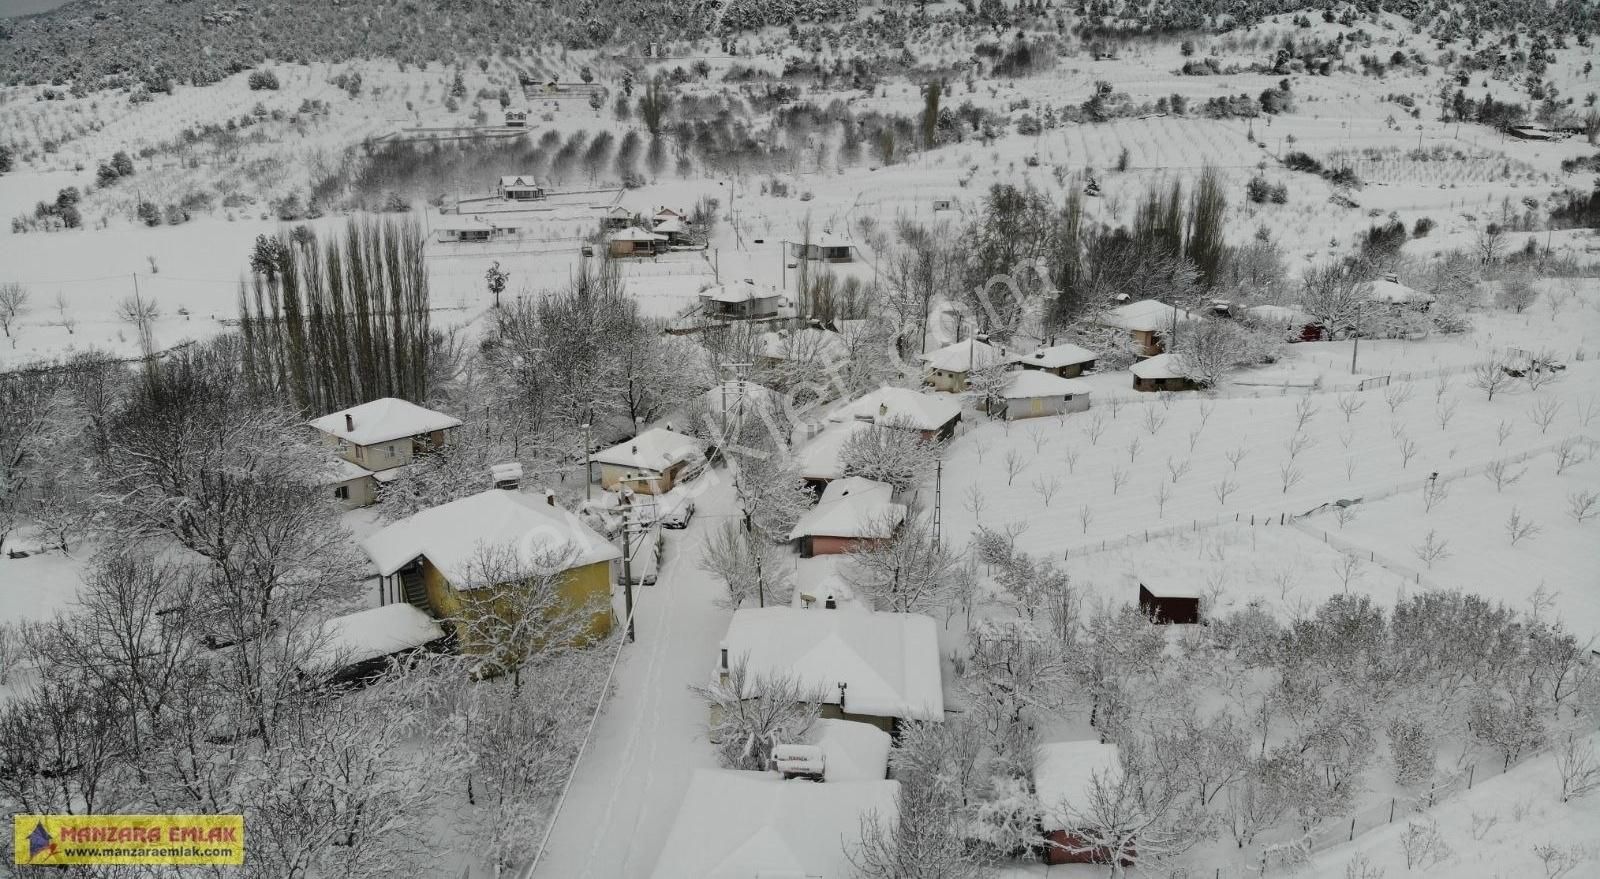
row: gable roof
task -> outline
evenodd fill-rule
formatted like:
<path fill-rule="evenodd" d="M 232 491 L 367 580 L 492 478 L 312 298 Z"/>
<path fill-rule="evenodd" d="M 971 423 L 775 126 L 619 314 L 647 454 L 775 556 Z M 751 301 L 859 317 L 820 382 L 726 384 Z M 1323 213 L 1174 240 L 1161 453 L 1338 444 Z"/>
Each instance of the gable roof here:
<path fill-rule="evenodd" d="M 699 298 L 728 303 L 746 302 L 759 299 L 777 298 L 783 294 L 774 287 L 758 285 L 747 279 L 709 287 L 698 293 Z"/>
<path fill-rule="evenodd" d="M 310 667 L 330 670 L 336 667 L 356 664 L 402 651 L 417 648 L 446 636 L 438 622 L 417 607 L 401 602 L 334 617 L 323 623 L 317 630 L 319 636 L 306 663 Z"/>
<path fill-rule="evenodd" d="M 698 769 L 692 776 L 655 867 L 651 879 L 739 879 L 809 877 L 840 879 L 854 874 L 847 852 L 859 844 L 862 817 L 874 813 L 891 827 L 898 813 L 898 782 L 882 780 L 817 784 L 804 781 L 785 781 L 776 773 Z"/>
<path fill-rule="evenodd" d="M 906 425 L 919 430 L 937 430 L 961 414 L 961 406 L 950 397 L 922 393 L 906 388 L 884 386 L 834 411 L 829 417 L 833 421 L 856 419 L 889 426 Z"/>
<path fill-rule="evenodd" d="M 1012 372 L 1001 393 L 1003 399 L 1024 399 L 1087 394 L 1091 392 L 1091 386 L 1087 383 L 1076 380 L 1062 378 L 1052 373 L 1038 370 L 1022 370 Z"/>
<path fill-rule="evenodd" d="M 934 370 L 963 373 L 972 370 L 983 369 L 1001 362 L 1004 354 L 1001 350 L 975 339 L 968 339 L 922 355 L 921 360 Z"/>
<path fill-rule="evenodd" d="M 609 207 L 601 213 L 606 216 L 611 217 L 631 218 L 634 214 L 631 210 L 619 204 Z"/>
<path fill-rule="evenodd" d="M 804 736 L 805 743 L 820 747 L 824 756 L 824 778 L 825 782 L 881 780 L 886 777 L 892 741 L 888 733 L 872 724 L 844 719 L 819 719 L 814 721 Z"/>
<path fill-rule="evenodd" d="M 879 612 L 844 612 L 768 607 L 735 610 L 724 642 L 730 662 L 744 661 L 752 679 L 785 674 L 799 681 L 803 688 L 822 688 L 825 704 L 840 704 L 839 684 L 845 682 L 844 711 L 861 715 L 939 721 L 945 717 L 936 621 L 922 614 Z"/>
<path fill-rule="evenodd" d="M 382 576 L 391 575 L 419 556 L 425 556 L 458 590 L 482 587 L 475 570 L 483 551 L 507 552 L 515 563 L 530 566 L 543 563 L 553 556 L 562 556 L 568 569 L 620 558 L 620 551 L 573 514 L 538 497 L 516 491 L 491 489 L 423 511 L 389 525 L 360 542 Z"/>
<path fill-rule="evenodd" d="M 851 437 L 861 432 L 873 429 L 872 425 L 862 421 L 851 420 L 844 422 L 831 424 L 799 449 L 795 457 L 800 475 L 805 479 L 822 480 L 838 479 L 843 475 L 842 450 Z"/>
<path fill-rule="evenodd" d="M 1099 357 L 1095 352 L 1069 343 L 1038 349 L 1030 353 L 1014 355 L 1009 362 L 1025 364 L 1046 369 L 1057 369 L 1062 367 L 1094 361 Z"/>
<path fill-rule="evenodd" d="M 1157 331 L 1171 328 L 1175 320 L 1180 324 L 1201 319 L 1192 313 L 1157 300 L 1152 299 L 1131 303 L 1108 310 L 1099 321 L 1103 325 L 1134 331 Z"/>
<path fill-rule="evenodd" d="M 702 443 L 697 439 L 662 428 L 652 428 L 609 448 L 597 452 L 590 457 L 592 461 L 635 470 L 661 472 L 679 463 L 689 460 L 702 453 Z"/>
<path fill-rule="evenodd" d="M 501 188 L 542 188 L 542 183 L 535 177 L 531 175 L 504 175 L 500 177 L 500 184 Z"/>
<path fill-rule="evenodd" d="M 1370 301 L 1394 304 L 1430 303 L 1436 300 L 1432 294 L 1399 283 L 1395 276 L 1391 275 L 1371 282 L 1371 291 L 1368 298 Z"/>
<path fill-rule="evenodd" d="M 1109 783 L 1116 783 L 1122 774 L 1118 746 L 1089 740 L 1041 744 L 1037 747 L 1033 777 L 1036 794 L 1041 807 L 1041 825 L 1046 832 L 1071 829 L 1076 823 L 1072 814 L 1086 809 L 1096 774 Z"/>
<path fill-rule="evenodd" d="M 685 231 L 686 225 L 682 219 L 675 216 L 656 220 L 654 226 L 656 232 L 663 233 L 680 233 Z"/>
<path fill-rule="evenodd" d="M 665 241 L 667 236 L 647 231 L 637 226 L 632 226 L 628 228 L 617 231 L 610 236 L 610 240 L 631 241 Z"/>
<path fill-rule="evenodd" d="M 889 538 L 904 520 L 907 512 L 906 505 L 892 502 L 893 486 L 861 477 L 849 477 L 832 480 L 824 491 L 818 504 L 803 515 L 792 530 L 788 539 L 819 536 L 849 538 Z"/>
<path fill-rule="evenodd" d="M 1176 370 L 1170 353 L 1162 353 L 1134 364 L 1130 369 L 1135 377 L 1143 379 L 1157 379 L 1180 378 L 1184 376 Z"/>
<path fill-rule="evenodd" d="M 309 422 L 313 428 L 351 443 L 365 446 L 459 426 L 463 423 L 457 418 L 425 408 L 399 398 L 381 398 L 318 418 Z M 353 429 L 347 429 L 346 414 L 352 417 Z"/>

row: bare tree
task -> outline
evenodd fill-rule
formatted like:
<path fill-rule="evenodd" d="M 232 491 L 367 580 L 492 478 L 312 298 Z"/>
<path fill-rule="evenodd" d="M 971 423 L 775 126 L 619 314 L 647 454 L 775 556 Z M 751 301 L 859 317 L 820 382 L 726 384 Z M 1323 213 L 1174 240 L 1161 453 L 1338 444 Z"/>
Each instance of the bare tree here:
<path fill-rule="evenodd" d="M 1476 364 L 1473 368 L 1472 377 L 1473 386 L 1480 390 L 1485 391 L 1487 401 L 1492 401 L 1496 393 L 1508 387 L 1514 382 L 1514 378 L 1507 369 L 1505 361 L 1498 359 Z"/>
<path fill-rule="evenodd" d="M 1557 382 L 1564 375 L 1562 371 L 1552 368 L 1548 365 L 1557 362 L 1557 357 L 1554 352 L 1544 349 L 1533 354 L 1529 363 L 1523 375 L 1523 379 L 1532 391 L 1537 392 L 1547 385 Z"/>
<path fill-rule="evenodd" d="M 1441 431 L 1447 430 L 1449 424 L 1453 419 L 1459 405 L 1458 401 L 1452 398 L 1448 400 L 1442 401 L 1437 405 L 1435 414 L 1437 423 L 1439 424 Z"/>
<path fill-rule="evenodd" d="M 1007 479 L 1007 486 L 1012 485 L 1016 476 L 1020 474 L 1027 467 L 1028 463 L 1015 449 L 1008 449 L 1002 460 Z"/>
<path fill-rule="evenodd" d="M 961 561 L 935 540 L 931 526 L 926 517 L 913 515 L 896 530 L 893 522 L 885 522 L 879 533 L 886 531 L 893 533 L 888 539 L 864 543 L 848 555 L 849 563 L 843 571 L 844 578 L 877 609 L 905 613 L 929 613 L 947 606 L 951 599 L 950 590 Z"/>
<path fill-rule="evenodd" d="M 1402 458 L 1402 470 L 1408 466 L 1409 462 L 1420 450 L 1418 444 L 1414 441 L 1407 437 L 1401 437 L 1398 442 L 1398 450 Z"/>
<path fill-rule="evenodd" d="M 711 714 L 708 730 L 710 741 L 715 744 L 720 762 L 728 769 L 764 770 L 769 767 L 772 749 L 775 744 L 798 741 L 816 719 L 828 694 L 826 684 L 808 687 L 795 677 L 780 674 L 766 675 L 751 672 L 745 657 L 737 657 L 712 683 L 690 687 L 708 704 Z"/>
<path fill-rule="evenodd" d="M 1439 830 L 1437 820 L 1411 819 L 1399 838 L 1405 858 L 1407 869 L 1426 869 L 1448 858 L 1452 852 Z"/>
<path fill-rule="evenodd" d="M 1160 483 L 1156 489 L 1155 498 L 1158 505 L 1158 518 L 1164 518 L 1164 509 L 1166 505 L 1171 499 L 1173 491 L 1171 484 L 1167 483 Z"/>
<path fill-rule="evenodd" d="M 1523 313 L 1537 299 L 1538 291 L 1530 277 L 1524 273 L 1518 272 L 1507 275 L 1500 283 L 1497 298 L 1499 304 L 1517 314 Z"/>
<path fill-rule="evenodd" d="M 1346 525 L 1355 520 L 1358 514 L 1358 507 L 1354 504 L 1344 504 L 1346 505 L 1336 506 L 1334 511 L 1335 517 L 1342 531 Z"/>
<path fill-rule="evenodd" d="M 1053 498 L 1059 491 L 1063 484 L 1060 476 L 1050 476 L 1048 477 L 1036 477 L 1032 483 L 1033 489 L 1043 502 L 1045 507 L 1048 508 Z"/>
<path fill-rule="evenodd" d="M 1225 453 L 1225 457 L 1231 465 L 1232 470 L 1236 472 L 1243 459 L 1248 456 L 1250 450 L 1248 446 L 1240 445 L 1229 450 Z"/>
<path fill-rule="evenodd" d="M 1304 472 L 1300 469 L 1295 467 L 1292 460 L 1280 464 L 1279 471 L 1282 493 L 1286 494 L 1289 489 L 1299 484 L 1304 479 Z"/>
<path fill-rule="evenodd" d="M 1167 412 L 1163 409 L 1158 409 L 1153 405 L 1147 404 L 1144 409 L 1143 421 L 1150 435 L 1156 435 L 1167 420 Z"/>
<path fill-rule="evenodd" d="M 1287 440 L 1286 447 L 1291 461 L 1295 460 L 1302 453 L 1315 445 L 1316 440 L 1312 435 L 1301 432 L 1296 432 Z"/>
<path fill-rule="evenodd" d="M 1514 430 L 1513 425 L 1505 420 L 1501 420 L 1498 425 L 1496 430 L 1497 440 L 1497 445 L 1503 447 L 1506 440 L 1510 437 Z"/>
<path fill-rule="evenodd" d="M 1531 848 L 1535 856 L 1541 863 L 1544 869 L 1545 879 L 1561 879 L 1592 858 L 1592 852 L 1581 844 L 1560 845 L 1554 841 L 1535 845 Z"/>
<path fill-rule="evenodd" d="M 1332 335 L 1347 335 L 1360 321 L 1363 306 L 1371 297 L 1372 283 L 1365 278 L 1362 269 L 1341 262 L 1314 268 L 1306 272 L 1303 278 L 1300 299 L 1301 308 L 1310 315 Z"/>
<path fill-rule="evenodd" d="M 1098 440 L 1104 433 L 1107 427 L 1106 419 L 1097 413 L 1086 421 L 1082 429 L 1090 441 L 1091 445 L 1097 445 Z"/>
<path fill-rule="evenodd" d="M 1504 487 L 1515 484 L 1527 473 L 1527 467 L 1513 471 L 1512 466 L 1509 461 L 1502 459 L 1497 459 L 1486 466 L 1485 477 L 1495 485 L 1497 492 L 1502 492 Z"/>
<path fill-rule="evenodd" d="M 906 491 L 915 487 L 934 466 L 941 451 L 941 444 L 924 439 L 920 432 L 902 424 L 876 425 L 852 434 L 842 446 L 839 458 L 845 476 L 859 476 L 890 484 L 898 491 Z M 1007 467 L 1016 456 L 1014 450 L 1007 453 Z"/>
<path fill-rule="evenodd" d="M 1347 423 L 1364 407 L 1365 402 L 1359 394 L 1352 392 L 1339 395 L 1337 402 L 1338 408 L 1344 415 Z"/>
<path fill-rule="evenodd" d="M 706 537 L 706 542 L 700 565 L 702 570 L 722 580 L 727 586 L 726 606 L 735 609 L 751 602 L 785 604 L 792 588 L 788 567 L 782 558 L 788 552 L 779 550 L 773 543 L 746 529 L 737 521 L 727 521 Z"/>
<path fill-rule="evenodd" d="M 1127 876 L 1126 865 L 1160 869 L 1199 841 L 1200 836 L 1178 787 L 1161 771 L 1145 763 L 1144 758 L 1124 748 L 1124 766 L 1121 772 L 1095 771 L 1082 803 L 1041 803 L 1044 808 L 1062 812 L 1074 830 L 1069 842 L 1050 845 L 1063 845 L 1071 854 L 1091 854 L 1109 864 L 1111 877 Z"/>
<path fill-rule="evenodd" d="M 1528 416 L 1531 422 L 1540 427 L 1541 435 L 1545 434 L 1553 423 L 1562 406 L 1562 401 L 1548 396 L 1540 396 L 1532 403 L 1527 411 Z"/>
<path fill-rule="evenodd" d="M 1556 750 L 1556 766 L 1562 780 L 1561 795 L 1562 802 L 1567 802 L 1573 798 L 1582 797 L 1600 788 L 1600 761 L 1597 761 L 1593 746 L 1588 736 L 1569 734 L 1562 738 Z"/>
<path fill-rule="evenodd" d="M 12 335 L 12 330 L 17 320 L 27 309 L 30 297 L 29 291 L 22 284 L 14 282 L 0 283 L 0 329 L 6 337 L 12 339 L 12 347 L 15 347 L 15 339 Z"/>
<path fill-rule="evenodd" d="M 1121 487 L 1125 485 L 1129 478 L 1129 473 L 1124 468 L 1114 468 L 1111 475 L 1114 495 L 1119 493 Z"/>
<path fill-rule="evenodd" d="M 1220 505 L 1225 505 L 1227 497 L 1238 488 L 1238 483 L 1229 477 L 1224 477 L 1214 488 L 1214 493 L 1217 497 Z"/>
<path fill-rule="evenodd" d="M 1363 575 L 1362 561 L 1356 556 L 1348 554 L 1341 554 L 1338 562 L 1334 563 L 1333 568 L 1335 575 L 1340 579 L 1343 593 L 1348 593 L 1352 582 L 1360 579 Z"/>
<path fill-rule="evenodd" d="M 1087 504 L 1079 506 L 1078 517 L 1081 525 L 1082 533 L 1086 534 L 1089 527 L 1093 519 L 1093 513 L 1091 507 Z"/>
<path fill-rule="evenodd" d="M 1171 482 L 1175 484 L 1178 481 L 1190 470 L 1191 460 L 1187 458 L 1180 462 L 1169 457 L 1167 460 L 1167 467 Z"/>
<path fill-rule="evenodd" d="M 1448 541 L 1440 537 L 1435 530 L 1430 529 L 1422 543 L 1413 548 L 1413 553 L 1431 569 L 1434 563 L 1448 557 L 1450 553 Z"/>
<path fill-rule="evenodd" d="M 1240 366 L 1254 363 L 1259 350 L 1251 338 L 1250 332 L 1234 322 L 1221 320 L 1205 320 L 1186 329 L 1171 344 L 1169 349 L 1173 370 L 1203 387 L 1214 387 L 1230 372 Z"/>
<path fill-rule="evenodd" d="M 1062 456 L 1068 465 L 1069 469 L 1069 473 L 1075 473 L 1075 468 L 1080 456 L 1080 450 L 1075 447 L 1070 447 L 1063 451 Z"/>
<path fill-rule="evenodd" d="M 1310 396 L 1306 396 L 1299 399 L 1295 408 L 1297 432 L 1303 431 L 1308 422 L 1320 412 L 1320 408 Z"/>
<path fill-rule="evenodd" d="M 1588 459 L 1583 441 L 1577 437 L 1569 437 L 1558 444 L 1554 452 L 1557 475 L 1563 474 L 1568 468 L 1582 463 Z"/>
<path fill-rule="evenodd" d="M 1521 541 L 1537 535 L 1543 529 L 1531 519 L 1525 518 L 1517 507 L 1513 506 L 1504 526 L 1512 546 L 1516 546 Z"/>
<path fill-rule="evenodd" d="M 1385 402 L 1392 414 L 1396 412 L 1399 407 L 1412 398 L 1414 390 L 1409 381 L 1399 383 L 1391 383 L 1385 388 L 1384 395 Z"/>
<path fill-rule="evenodd" d="M 1600 514 L 1600 491 L 1588 490 L 1578 490 L 1568 494 L 1569 508 L 1569 513 L 1579 525 Z"/>
<path fill-rule="evenodd" d="M 63 293 L 58 291 L 54 303 L 58 315 L 57 323 L 67 331 L 69 336 L 74 334 L 77 323 L 77 319 L 69 313 L 67 301 Z"/>
<path fill-rule="evenodd" d="M 1142 439 L 1136 436 L 1130 439 L 1127 449 L 1130 463 L 1134 462 L 1142 448 Z"/>
<path fill-rule="evenodd" d="M 1435 478 L 1430 478 L 1424 485 L 1422 494 L 1426 513 L 1431 513 L 1432 509 L 1448 498 L 1449 492 L 1449 483 Z"/>

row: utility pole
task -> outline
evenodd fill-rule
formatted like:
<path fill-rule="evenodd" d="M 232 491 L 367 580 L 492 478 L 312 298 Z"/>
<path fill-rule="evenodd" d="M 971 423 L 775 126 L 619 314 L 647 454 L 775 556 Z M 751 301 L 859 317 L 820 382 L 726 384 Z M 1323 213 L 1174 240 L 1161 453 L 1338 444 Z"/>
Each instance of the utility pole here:
<path fill-rule="evenodd" d="M 592 500 L 592 471 L 590 434 L 591 424 L 587 419 L 581 426 L 583 433 L 583 452 L 584 460 L 583 464 L 584 470 L 586 501 Z"/>
<path fill-rule="evenodd" d="M 1353 347 L 1352 351 L 1351 370 L 1352 375 L 1356 374 L 1357 355 L 1359 348 L 1359 342 L 1361 331 L 1360 319 L 1361 315 L 1361 305 L 1358 303 L 1356 312 L 1357 316 Z"/>
<path fill-rule="evenodd" d="M 942 525 L 942 459 L 936 459 L 936 474 L 934 508 L 932 522 L 933 544 L 935 548 L 939 548 Z"/>

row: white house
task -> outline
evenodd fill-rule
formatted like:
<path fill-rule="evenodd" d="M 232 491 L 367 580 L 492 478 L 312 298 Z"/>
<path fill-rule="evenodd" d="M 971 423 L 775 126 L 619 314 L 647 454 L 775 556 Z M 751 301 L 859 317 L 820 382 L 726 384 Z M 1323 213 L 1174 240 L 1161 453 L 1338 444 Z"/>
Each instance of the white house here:
<path fill-rule="evenodd" d="M 862 819 L 871 814 L 890 828 L 898 815 L 899 782 L 883 780 L 818 783 L 783 780 L 777 773 L 697 769 L 691 778 L 652 874 L 652 879 L 844 879 L 855 874 L 848 853 L 860 844 Z"/>
<path fill-rule="evenodd" d="M 928 370 L 926 382 L 937 390 L 958 393 L 967 390 L 967 380 L 970 373 L 988 368 L 1004 361 L 1006 352 L 974 338 L 970 338 L 922 355 L 921 359 Z"/>
<path fill-rule="evenodd" d="M 446 214 L 435 218 L 430 224 L 437 241 L 448 243 L 462 243 L 485 242 L 492 240 L 499 231 L 494 224 L 476 215 L 466 215 Z"/>
<path fill-rule="evenodd" d="M 790 533 L 789 540 L 798 541 L 801 557 L 848 553 L 893 536 L 905 519 L 908 507 L 893 501 L 893 486 L 861 477 L 845 477 L 830 481 L 816 506 L 802 516 Z"/>
<path fill-rule="evenodd" d="M 1134 364 L 1129 370 L 1134 376 L 1133 389 L 1140 391 L 1176 391 L 1197 389 L 1198 385 L 1176 369 L 1170 354 L 1163 353 Z"/>
<path fill-rule="evenodd" d="M 751 679 L 787 674 L 808 689 L 821 688 L 823 699 L 822 717 L 862 721 L 892 733 L 905 720 L 943 721 L 944 708 L 937 624 L 932 617 L 920 614 L 883 612 L 833 613 L 783 607 L 745 608 L 735 611 L 721 649 L 717 674 L 726 674 L 730 664 L 744 662 Z"/>
<path fill-rule="evenodd" d="M 785 296 L 774 287 L 757 285 L 753 280 L 746 279 L 710 287 L 699 293 L 703 314 L 707 317 L 719 320 L 744 320 L 777 316 L 781 307 L 786 304 Z"/>
<path fill-rule="evenodd" d="M 1074 378 L 1093 368 L 1098 354 L 1075 344 L 1064 343 L 1057 345 L 1038 349 L 1029 353 L 1015 355 L 1010 358 L 1010 362 L 1025 370 L 1039 370 L 1052 373 L 1062 378 Z"/>
<path fill-rule="evenodd" d="M 614 490 L 625 484 L 638 493 L 655 494 L 669 492 L 687 465 L 703 457 L 702 443 L 697 439 L 662 428 L 652 428 L 618 444 L 593 454 L 590 461 L 601 465 L 600 482 L 605 490 Z"/>
<path fill-rule="evenodd" d="M 1101 325 L 1128 331 L 1138 354 L 1147 357 L 1158 355 L 1165 350 L 1159 334 L 1172 332 L 1176 327 L 1203 319 L 1195 314 L 1157 300 L 1152 299 L 1127 304 L 1109 310 L 1097 320 Z"/>
<path fill-rule="evenodd" d="M 886 426 L 919 431 L 928 440 L 943 440 L 951 437 L 961 416 L 961 406 L 951 397 L 923 393 L 910 389 L 891 386 L 884 386 L 837 409 L 829 415 L 829 419 L 836 422 L 855 420 Z"/>
<path fill-rule="evenodd" d="M 856 435 L 873 429 L 872 424 L 854 419 L 844 422 L 832 423 L 801 447 L 795 455 L 796 463 L 802 478 L 813 486 L 824 486 L 830 482 L 843 476 L 842 452 L 846 444 Z"/>
<path fill-rule="evenodd" d="M 1371 282 L 1371 290 L 1367 301 L 1380 305 L 1401 307 L 1424 311 L 1437 299 L 1433 294 L 1413 288 L 1399 282 L 1397 274 L 1390 271 L 1378 280 Z"/>
<path fill-rule="evenodd" d="M 501 198 L 508 201 L 526 201 L 541 200 L 546 197 L 546 191 L 542 183 L 530 175 L 509 175 L 500 177 L 498 190 Z"/>
<path fill-rule="evenodd" d="M 1003 416 L 1008 419 L 1030 418 L 1086 410 L 1090 407 L 1090 385 L 1080 380 L 1062 378 L 1053 373 L 1039 370 L 1020 370 L 1011 373 L 1000 393 L 1004 406 Z"/>
<path fill-rule="evenodd" d="M 820 235 L 813 236 L 810 242 L 796 240 L 790 242 L 790 257 L 798 259 L 843 263 L 853 261 L 855 247 L 853 243 L 825 229 Z"/>
<path fill-rule="evenodd" d="M 309 426 L 317 430 L 325 446 L 340 460 L 355 467 L 335 465 L 323 483 L 331 486 L 334 496 L 348 506 L 363 506 L 375 500 L 378 484 L 393 478 L 392 470 L 410 463 L 417 455 L 454 443 L 455 431 L 462 423 L 459 419 L 397 398 L 381 398 L 309 421 Z"/>

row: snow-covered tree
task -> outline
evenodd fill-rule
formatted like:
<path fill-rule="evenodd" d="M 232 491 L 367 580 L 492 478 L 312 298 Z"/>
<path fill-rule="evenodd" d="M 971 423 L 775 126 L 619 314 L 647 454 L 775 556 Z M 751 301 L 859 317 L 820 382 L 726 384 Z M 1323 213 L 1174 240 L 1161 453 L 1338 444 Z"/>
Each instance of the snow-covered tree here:
<path fill-rule="evenodd" d="M 912 613 L 932 613 L 947 606 L 951 599 L 951 587 L 955 584 L 960 560 L 945 547 L 936 542 L 929 522 L 922 516 L 912 515 L 886 539 L 863 543 L 849 554 L 844 576 L 858 594 L 879 610 Z M 894 523 L 885 522 L 884 527 L 889 530 Z"/>
<path fill-rule="evenodd" d="M 878 424 L 852 434 L 843 445 L 839 455 L 843 475 L 861 477 L 887 483 L 900 493 L 912 489 L 932 470 L 941 452 L 941 444 L 924 439 L 918 431 L 902 425 Z"/>
<path fill-rule="evenodd" d="M 727 521 L 707 536 L 700 569 L 722 580 L 727 587 L 728 595 L 725 605 L 734 609 L 747 605 L 780 606 L 788 603 L 792 587 L 788 566 L 783 562 L 787 551 L 749 531 L 739 521 Z"/>
<path fill-rule="evenodd" d="M 721 763 L 729 769 L 762 770 L 769 768 L 772 748 L 777 744 L 797 742 L 816 719 L 827 693 L 825 684 L 810 688 L 796 678 L 781 674 L 765 675 L 750 671 L 744 657 L 731 658 L 727 671 L 709 684 L 690 688 L 708 704 L 712 718 L 708 728 L 710 740 L 715 744 Z"/>
<path fill-rule="evenodd" d="M 1372 286 L 1363 269 L 1351 263 L 1339 262 L 1308 269 L 1303 278 L 1299 305 L 1333 336 L 1341 336 L 1361 323 L 1365 306 L 1371 296 Z"/>

